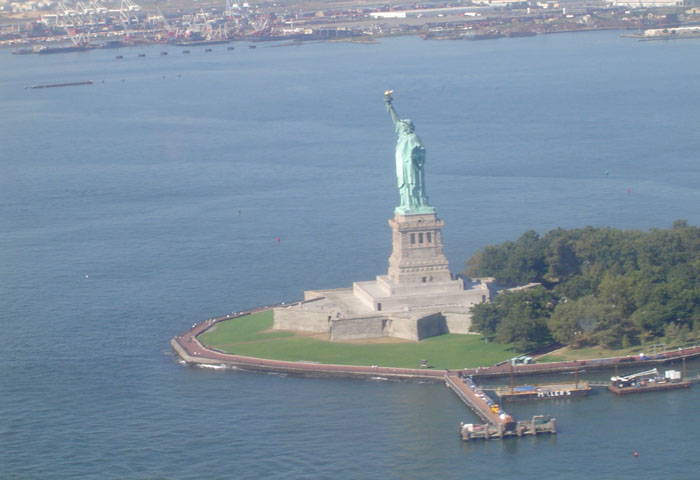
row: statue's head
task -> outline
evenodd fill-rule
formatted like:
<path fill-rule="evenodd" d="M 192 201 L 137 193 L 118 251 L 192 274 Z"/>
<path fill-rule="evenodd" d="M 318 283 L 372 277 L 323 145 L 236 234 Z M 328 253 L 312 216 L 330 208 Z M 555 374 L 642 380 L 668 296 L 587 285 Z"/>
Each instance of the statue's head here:
<path fill-rule="evenodd" d="M 409 119 L 402 119 L 401 122 L 401 131 L 407 133 L 413 133 L 414 131 L 414 126 L 411 120 Z"/>

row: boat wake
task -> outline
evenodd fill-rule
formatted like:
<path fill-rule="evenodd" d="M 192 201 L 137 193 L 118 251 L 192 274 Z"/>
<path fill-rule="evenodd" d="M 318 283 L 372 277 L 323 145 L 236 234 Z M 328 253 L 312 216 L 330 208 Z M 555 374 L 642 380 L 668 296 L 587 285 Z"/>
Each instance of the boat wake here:
<path fill-rule="evenodd" d="M 217 370 L 221 369 L 225 369 L 228 368 L 224 365 L 220 364 L 198 364 L 197 366 L 201 368 L 215 369 Z"/>

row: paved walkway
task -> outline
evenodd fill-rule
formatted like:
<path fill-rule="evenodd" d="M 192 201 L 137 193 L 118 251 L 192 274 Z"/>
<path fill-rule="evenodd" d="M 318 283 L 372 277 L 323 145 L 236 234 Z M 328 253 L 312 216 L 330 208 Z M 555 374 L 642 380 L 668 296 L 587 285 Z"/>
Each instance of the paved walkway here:
<path fill-rule="evenodd" d="M 196 337 L 219 322 L 261 311 L 272 307 L 265 307 L 251 311 L 229 315 L 195 324 L 186 332 L 172 339 L 171 345 L 181 358 L 188 363 L 209 364 L 221 364 L 238 367 L 245 370 L 323 376 L 383 377 L 397 379 L 424 379 L 438 381 L 443 379 L 451 371 L 431 369 L 413 369 L 373 366 L 359 366 L 283 361 L 241 356 L 220 352 L 204 347 Z M 513 367 L 513 375 L 568 372 L 578 369 L 605 369 L 620 365 L 655 365 L 685 358 L 694 358 L 700 356 L 700 345 L 690 348 L 675 350 L 653 356 L 615 357 L 610 358 L 520 365 Z M 510 376 L 511 367 L 508 361 L 496 366 L 471 368 L 460 370 L 465 375 L 471 375 L 475 377 L 495 377 Z"/>
<path fill-rule="evenodd" d="M 228 365 L 251 371 L 272 371 L 280 373 L 292 373 L 306 375 L 350 376 L 363 377 L 381 377 L 401 379 L 419 379 L 442 380 L 446 372 L 444 370 L 396 368 L 390 367 L 341 365 L 273 360 L 229 354 L 209 349 L 203 346 L 196 337 L 218 322 L 246 315 L 247 313 L 233 315 L 205 321 L 195 325 L 185 333 L 172 339 L 171 344 L 180 357 L 188 363 L 211 364 L 221 364 Z"/>

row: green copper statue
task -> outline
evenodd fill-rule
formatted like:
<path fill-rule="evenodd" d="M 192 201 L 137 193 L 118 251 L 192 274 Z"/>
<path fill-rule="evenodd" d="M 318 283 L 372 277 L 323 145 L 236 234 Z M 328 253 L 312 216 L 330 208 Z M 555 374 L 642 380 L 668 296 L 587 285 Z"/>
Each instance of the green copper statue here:
<path fill-rule="evenodd" d="M 395 152 L 397 180 L 400 196 L 400 204 L 395 211 L 402 215 L 434 213 L 434 208 L 429 205 L 425 189 L 423 168 L 425 161 L 426 150 L 420 139 L 414 131 L 413 123 L 408 119 L 400 119 L 393 107 L 391 94 L 394 90 L 387 90 L 385 94 L 386 107 L 391 116 L 395 126 L 397 137 Z"/>

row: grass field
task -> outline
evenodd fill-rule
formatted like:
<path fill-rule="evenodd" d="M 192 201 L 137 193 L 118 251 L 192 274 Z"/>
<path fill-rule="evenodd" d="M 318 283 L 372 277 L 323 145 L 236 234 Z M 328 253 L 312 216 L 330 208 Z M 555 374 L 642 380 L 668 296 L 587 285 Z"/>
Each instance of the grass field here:
<path fill-rule="evenodd" d="M 419 368 L 421 360 L 427 360 L 429 366 L 438 369 L 453 369 L 492 365 L 519 354 L 506 345 L 484 342 L 479 335 L 465 335 L 449 334 L 430 338 L 419 342 L 379 343 L 332 342 L 287 331 L 268 331 L 273 326 L 273 312 L 269 310 L 218 323 L 216 328 L 199 336 L 200 341 L 207 346 L 229 353 L 270 359 L 354 365 L 373 365 L 393 367 Z"/>
<path fill-rule="evenodd" d="M 569 347 L 565 347 L 552 353 L 538 358 L 537 363 L 592 359 L 597 358 L 608 358 L 613 357 L 636 356 L 641 353 L 650 354 L 654 353 L 653 345 L 638 345 L 624 349 L 608 349 L 598 346 L 580 348 L 576 349 Z M 658 344 L 656 353 L 663 351 L 663 344 L 666 350 L 674 350 L 681 347 L 688 347 L 696 345 L 698 342 L 690 341 L 684 342 L 670 342 L 662 344 Z"/>
<path fill-rule="evenodd" d="M 536 359 L 539 363 L 548 362 L 553 362 L 577 360 L 583 360 L 597 358 L 605 358 L 639 354 L 639 347 L 619 350 L 614 350 L 606 349 L 598 346 L 575 349 L 566 347 Z"/>

